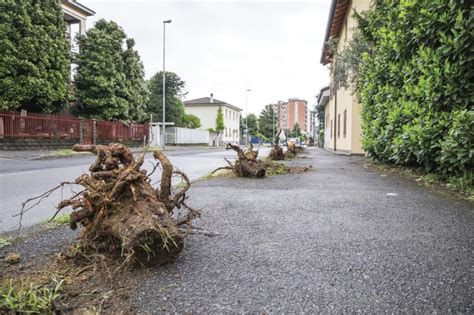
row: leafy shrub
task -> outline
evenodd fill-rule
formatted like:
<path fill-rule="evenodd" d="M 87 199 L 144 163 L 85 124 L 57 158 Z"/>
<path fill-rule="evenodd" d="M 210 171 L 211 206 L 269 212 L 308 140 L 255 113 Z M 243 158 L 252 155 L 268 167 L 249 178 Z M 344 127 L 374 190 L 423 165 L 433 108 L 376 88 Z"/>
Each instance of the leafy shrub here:
<path fill-rule="evenodd" d="M 338 85 L 347 86 L 347 81 L 355 90 L 362 105 L 363 129 L 363 147 L 368 154 L 379 160 L 405 166 L 417 167 L 429 172 L 435 171 L 447 177 L 460 176 L 473 170 L 474 113 L 473 109 L 474 95 L 474 55 L 472 51 L 472 26 L 474 22 L 474 13 L 468 1 L 444 0 L 423 1 L 419 0 L 375 0 L 370 11 L 355 14 L 359 27 L 348 47 L 334 57 L 342 65 L 333 72 L 341 81 Z"/>

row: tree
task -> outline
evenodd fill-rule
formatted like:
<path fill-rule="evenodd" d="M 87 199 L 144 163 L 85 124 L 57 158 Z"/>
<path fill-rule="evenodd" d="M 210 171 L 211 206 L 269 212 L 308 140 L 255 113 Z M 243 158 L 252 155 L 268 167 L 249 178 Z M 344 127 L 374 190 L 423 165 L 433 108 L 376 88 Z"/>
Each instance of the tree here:
<path fill-rule="evenodd" d="M 78 41 L 80 48 L 80 53 L 76 56 L 77 72 L 75 76 L 76 88 L 76 92 L 78 104 L 73 111 L 75 114 L 87 117 L 109 120 L 117 119 L 126 120 L 131 119 L 129 100 L 132 94 L 126 89 L 129 85 L 126 78 L 123 45 L 126 35 L 121 27 L 114 22 L 101 19 L 94 26 L 87 31 L 86 35 L 78 36 Z M 131 66 L 128 72 L 133 72 Z M 128 61 L 134 58 L 127 57 Z"/>
<path fill-rule="evenodd" d="M 256 115 L 252 113 L 251 113 L 247 115 L 249 116 L 243 119 L 243 128 L 245 131 L 245 124 L 247 121 L 247 127 L 249 130 L 249 134 L 255 136 L 258 134 L 258 120 Z"/>
<path fill-rule="evenodd" d="M 184 114 L 183 119 L 183 126 L 187 128 L 195 129 L 201 127 L 201 123 L 199 118 L 197 116 L 190 114 Z"/>
<path fill-rule="evenodd" d="M 166 122 L 174 122 L 176 126 L 184 126 L 183 118 L 185 114 L 184 105 L 181 100 L 185 90 L 185 82 L 176 74 L 172 72 L 165 72 L 166 80 L 166 91 L 165 118 Z M 146 112 L 148 115 L 153 114 L 153 120 L 161 122 L 162 120 L 162 116 L 163 80 L 162 82 L 163 72 L 159 70 L 147 83 L 150 92 L 150 96 L 146 108 Z"/>
<path fill-rule="evenodd" d="M 301 136 L 301 131 L 298 123 L 296 121 L 294 125 L 294 126 L 291 132 L 289 133 L 289 137 L 297 137 Z"/>
<path fill-rule="evenodd" d="M 217 111 L 216 122 L 216 126 L 215 130 L 220 133 L 225 129 L 224 120 L 224 118 L 222 108 L 223 107 L 219 106 Z"/>
<path fill-rule="evenodd" d="M 35 112 L 53 113 L 62 110 L 70 98 L 70 53 L 66 35 L 66 27 L 59 1 L 55 0 L 24 0 L 20 1 L 8 0 L 1 0 L 0 6 L 0 109 L 8 110 L 23 109 Z"/>
<path fill-rule="evenodd" d="M 149 92 L 144 79 L 144 68 L 138 53 L 134 48 L 135 42 L 131 37 L 126 40 L 126 49 L 123 54 L 124 70 L 126 81 L 126 92 L 125 97 L 128 102 L 130 119 L 136 121 L 143 121 L 149 117 L 145 117 L 145 107 L 149 97 Z"/>
<path fill-rule="evenodd" d="M 273 131 L 277 132 L 277 127 L 276 125 L 277 121 L 277 117 L 274 117 L 275 113 L 272 105 L 266 105 L 259 115 L 259 132 L 267 138 L 269 139 L 273 139 Z"/>

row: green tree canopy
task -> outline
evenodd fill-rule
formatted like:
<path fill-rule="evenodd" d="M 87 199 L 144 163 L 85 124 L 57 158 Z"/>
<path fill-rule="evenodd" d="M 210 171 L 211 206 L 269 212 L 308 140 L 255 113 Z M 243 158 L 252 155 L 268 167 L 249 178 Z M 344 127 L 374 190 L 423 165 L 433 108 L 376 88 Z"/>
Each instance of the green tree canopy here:
<path fill-rule="evenodd" d="M 194 129 L 201 127 L 201 123 L 199 118 L 197 116 L 190 114 L 184 114 L 183 119 L 183 127 Z"/>
<path fill-rule="evenodd" d="M 301 136 L 301 130 L 298 123 L 296 122 L 294 125 L 293 129 L 291 131 L 288 136 L 291 137 L 297 137 Z"/>
<path fill-rule="evenodd" d="M 1 0 L 0 5 L 0 109 L 8 110 L 23 109 L 35 112 L 54 113 L 64 108 L 70 98 L 70 54 L 66 34 L 66 28 L 63 14 L 58 0 Z"/>
<path fill-rule="evenodd" d="M 135 43 L 134 39 L 128 38 L 126 41 L 126 48 L 123 54 L 124 68 L 126 83 L 125 97 L 128 102 L 130 119 L 136 121 L 142 121 L 147 119 L 145 112 L 146 103 L 148 102 L 149 94 L 148 88 L 144 79 L 144 68 L 139 55 L 137 51 L 134 49 Z"/>
<path fill-rule="evenodd" d="M 216 122 L 216 126 L 215 130 L 218 132 L 222 132 L 225 128 L 224 122 L 224 118 L 222 108 L 220 105 L 217 110 Z"/>
<path fill-rule="evenodd" d="M 243 130 L 245 130 L 245 124 L 247 121 L 247 126 L 249 130 L 249 134 L 255 136 L 257 135 L 259 131 L 258 128 L 258 120 L 256 115 L 252 113 L 250 113 L 249 112 L 248 117 L 243 118 Z"/>
<path fill-rule="evenodd" d="M 133 48 L 134 40 L 128 40 L 124 31 L 117 23 L 101 19 L 82 36 L 77 37 L 81 52 L 76 56 L 77 70 L 75 77 L 78 104 L 74 109 L 75 114 L 87 117 L 109 120 L 119 119 L 128 121 L 140 118 L 142 114 L 142 107 L 147 98 L 147 93 L 143 79 L 143 67 L 138 54 Z M 123 49 L 126 40 L 126 49 Z"/>
<path fill-rule="evenodd" d="M 276 115 L 274 118 L 275 113 L 272 105 L 266 105 L 259 115 L 259 132 L 267 138 L 269 139 L 273 139 L 273 131 L 277 132 L 277 119 Z"/>
<path fill-rule="evenodd" d="M 166 79 L 166 93 L 165 116 L 166 122 L 174 122 L 176 126 L 183 126 L 184 123 L 183 118 L 185 114 L 184 105 L 181 100 L 185 90 L 185 82 L 176 74 L 168 71 L 165 73 Z M 153 114 L 153 121 L 162 121 L 162 109 L 163 101 L 162 103 L 163 93 L 163 72 L 159 71 L 147 82 L 150 93 L 150 97 L 146 107 L 146 111 L 147 115 Z"/>

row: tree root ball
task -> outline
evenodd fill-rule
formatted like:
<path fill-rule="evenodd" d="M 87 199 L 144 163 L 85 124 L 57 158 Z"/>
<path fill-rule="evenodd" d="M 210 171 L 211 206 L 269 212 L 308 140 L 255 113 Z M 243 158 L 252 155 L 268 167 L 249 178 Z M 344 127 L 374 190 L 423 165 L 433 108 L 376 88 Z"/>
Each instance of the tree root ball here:
<path fill-rule="evenodd" d="M 155 151 L 154 156 L 158 161 L 163 169 L 160 187 L 156 188 L 150 184 L 151 180 L 146 170 L 142 169 L 145 152 L 136 160 L 128 148 L 121 144 L 112 143 L 107 146 L 103 145 L 77 145 L 73 146 L 74 151 L 88 151 L 96 154 L 97 158 L 90 168 L 90 174 L 84 174 L 76 179 L 75 183 L 85 188 L 70 199 L 62 201 L 58 206 L 58 212 L 66 206 L 70 206 L 75 210 L 71 213 L 70 220 L 71 228 L 75 229 L 79 224 L 83 226 L 79 239 L 80 245 L 83 247 L 118 253 L 128 262 L 137 263 L 145 266 L 160 265 L 175 259 L 182 249 L 184 244 L 184 237 L 178 227 L 183 224 L 190 225 L 192 220 L 199 216 L 199 212 L 187 206 L 185 202 L 190 183 L 188 177 L 183 173 L 174 169 L 167 157 L 161 151 Z M 180 176 L 184 182 L 184 187 L 172 196 L 171 181 L 172 176 Z M 180 220 L 176 219 L 173 213 L 177 209 L 181 209 Z"/>

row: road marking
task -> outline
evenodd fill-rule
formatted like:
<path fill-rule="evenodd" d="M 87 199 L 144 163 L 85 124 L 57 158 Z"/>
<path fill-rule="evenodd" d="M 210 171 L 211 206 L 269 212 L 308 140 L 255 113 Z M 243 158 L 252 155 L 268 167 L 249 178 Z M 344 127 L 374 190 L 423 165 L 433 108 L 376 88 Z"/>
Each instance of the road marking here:
<path fill-rule="evenodd" d="M 398 194 L 396 193 L 388 193 L 385 195 L 390 196 L 398 196 Z"/>

